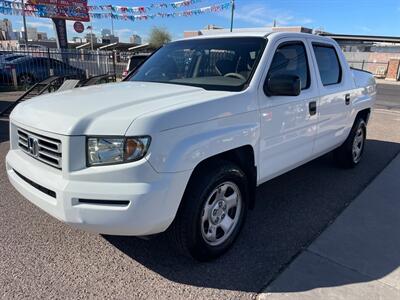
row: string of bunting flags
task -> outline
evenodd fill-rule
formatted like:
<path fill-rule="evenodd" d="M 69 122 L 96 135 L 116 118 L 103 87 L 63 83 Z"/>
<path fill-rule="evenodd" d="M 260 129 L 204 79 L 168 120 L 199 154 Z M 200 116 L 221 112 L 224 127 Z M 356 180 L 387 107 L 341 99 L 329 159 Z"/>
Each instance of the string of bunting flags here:
<path fill-rule="evenodd" d="M 215 5 L 194 9 L 176 12 L 166 13 L 162 12 L 151 14 L 129 15 L 124 14 L 104 13 L 90 13 L 90 16 L 95 19 L 107 19 L 112 18 L 116 20 L 133 21 L 137 20 L 140 21 L 151 20 L 158 17 L 164 18 L 185 17 L 195 16 L 204 14 L 209 13 L 214 13 L 222 11 L 230 8 L 230 2 L 228 3 L 224 3 L 219 5 Z"/>
<path fill-rule="evenodd" d="M 107 6 L 109 11 L 110 12 L 94 12 L 90 10 L 89 14 L 91 18 L 98 19 L 110 19 L 128 21 L 134 21 L 138 20 L 140 21 L 151 20 L 158 17 L 164 18 L 179 17 L 186 17 L 195 16 L 207 13 L 216 13 L 230 8 L 231 2 L 218 4 L 209 6 L 181 11 L 167 12 L 161 12 L 146 14 L 146 7 L 144 10 L 134 7 L 123 9 L 119 6 Z M 19 3 L 9 0 L 0 0 L 0 14 L 13 15 L 22 15 L 22 6 L 14 5 Z M 155 4 L 148 7 L 154 8 L 157 6 L 157 8 L 165 8 L 170 6 L 175 8 L 184 7 L 191 5 L 202 0 L 188 0 L 171 3 Z M 33 5 L 25 6 L 25 14 L 28 16 L 40 17 L 43 13 L 43 6 L 39 10 Z M 107 10 L 105 9 L 100 9 L 100 6 L 96 6 L 97 10 Z M 127 13 L 140 13 L 136 15 L 131 15 Z M 177 5 L 175 7 L 171 4 Z M 167 5 L 161 7 L 160 5 Z M 113 9 L 109 7 L 115 7 Z M 115 13 L 120 12 L 122 13 Z"/>
<path fill-rule="evenodd" d="M 127 13 L 125 12 L 136 13 L 143 13 L 150 10 L 154 9 L 158 9 L 167 8 L 171 7 L 175 9 L 179 8 L 184 7 L 190 6 L 202 1 L 204 0 L 184 0 L 186 1 L 181 1 L 169 3 L 161 3 L 151 4 L 147 6 L 131 7 L 122 6 L 108 5 L 92 6 L 88 6 L 89 11 L 106 10 L 110 10 L 114 12 L 120 12 Z"/>
<path fill-rule="evenodd" d="M 185 1 L 180 1 L 168 3 L 156 3 L 145 6 L 130 7 L 126 6 L 110 5 L 99 5 L 87 6 L 88 12 L 103 11 L 107 11 L 125 13 L 145 13 L 150 10 L 155 9 L 171 8 L 176 9 L 193 5 L 204 0 L 183 0 Z M 22 9 L 22 4 L 20 1 L 12 0 L 0 0 L 0 5 L 1 7 L 17 9 Z M 35 4 L 31 4 L 27 3 L 25 6 L 25 10 L 31 11 L 35 11 L 38 6 L 50 6 L 52 5 Z M 72 6 L 71 9 L 75 9 Z"/>

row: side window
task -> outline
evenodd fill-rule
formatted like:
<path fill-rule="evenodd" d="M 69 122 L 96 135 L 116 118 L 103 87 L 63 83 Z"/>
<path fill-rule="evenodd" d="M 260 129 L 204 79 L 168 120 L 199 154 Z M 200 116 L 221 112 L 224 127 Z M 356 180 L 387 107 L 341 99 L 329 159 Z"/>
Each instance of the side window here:
<path fill-rule="evenodd" d="M 274 75 L 279 75 L 283 74 L 296 75 L 300 77 L 302 90 L 307 89 L 310 85 L 310 76 L 308 63 L 306 51 L 304 44 L 301 42 L 288 42 L 290 43 L 285 43 L 279 46 L 274 55 L 268 74 L 267 78 L 268 78 Z"/>
<path fill-rule="evenodd" d="M 334 47 L 329 45 L 319 44 L 313 43 L 313 48 L 317 62 L 321 80 L 324 86 L 330 85 L 337 84 L 341 82 L 342 72 L 340 64 L 337 53 Z"/>

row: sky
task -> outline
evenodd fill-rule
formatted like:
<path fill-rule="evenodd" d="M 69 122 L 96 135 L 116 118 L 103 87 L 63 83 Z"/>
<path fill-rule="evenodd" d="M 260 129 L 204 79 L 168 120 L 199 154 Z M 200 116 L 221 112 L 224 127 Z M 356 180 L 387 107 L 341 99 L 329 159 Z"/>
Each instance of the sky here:
<path fill-rule="evenodd" d="M 317 28 L 334 33 L 370 35 L 400 36 L 400 0 L 236 0 L 236 6 L 234 22 L 234 27 L 258 27 L 271 26 L 275 19 L 278 26 L 303 26 L 311 28 Z M 150 31 L 154 26 L 165 27 L 172 35 L 173 39 L 182 38 L 184 30 L 199 30 L 210 24 L 228 28 L 230 25 L 230 11 L 219 12 L 189 17 L 165 18 L 158 18 L 146 21 L 114 21 L 115 34 L 120 37 L 121 41 L 128 42 L 131 34 L 138 34 L 146 40 Z M 89 5 L 102 5 L 109 4 L 125 6 L 145 6 L 152 3 L 173 2 L 179 0 L 135 0 L 89 0 Z M 49 37 L 54 36 L 53 26 L 50 19 L 27 17 L 28 26 L 35 27 L 40 31 L 48 32 Z M 175 10 L 171 8 L 157 11 L 176 11 L 202 7 L 229 2 L 231 0 L 203 0 L 190 7 Z M 111 29 L 111 20 L 99 20 L 93 19 L 94 32 L 99 34 L 103 28 Z M 14 29 L 20 29 L 22 25 L 22 17 L 14 16 L 7 16 L 0 14 L 0 18 L 7 18 L 12 20 Z M 84 36 L 74 32 L 73 27 L 74 22 L 68 21 L 68 38 L 70 39 L 75 36 Z"/>

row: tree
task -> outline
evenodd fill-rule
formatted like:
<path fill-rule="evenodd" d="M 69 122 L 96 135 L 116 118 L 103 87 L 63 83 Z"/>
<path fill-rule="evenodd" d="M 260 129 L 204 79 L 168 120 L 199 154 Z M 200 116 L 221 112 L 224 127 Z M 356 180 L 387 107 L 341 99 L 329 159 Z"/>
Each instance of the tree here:
<path fill-rule="evenodd" d="M 171 35 L 166 28 L 153 27 L 150 34 L 149 43 L 152 47 L 157 48 L 158 48 L 167 43 L 171 41 Z"/>

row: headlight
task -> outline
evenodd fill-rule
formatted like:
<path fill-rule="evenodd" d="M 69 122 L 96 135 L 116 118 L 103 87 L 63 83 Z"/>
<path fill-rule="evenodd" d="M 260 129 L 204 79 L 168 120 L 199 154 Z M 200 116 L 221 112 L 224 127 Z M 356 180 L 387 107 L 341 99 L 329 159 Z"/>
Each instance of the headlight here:
<path fill-rule="evenodd" d="M 112 137 L 89 137 L 87 140 L 87 157 L 88 165 L 90 166 L 114 164 L 139 160 L 145 156 L 149 147 L 151 139 L 148 135 L 141 137 L 116 138 Z"/>

